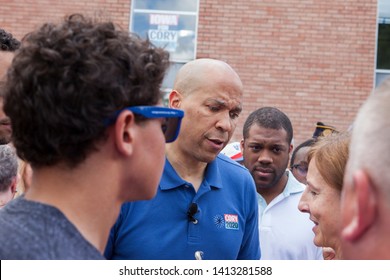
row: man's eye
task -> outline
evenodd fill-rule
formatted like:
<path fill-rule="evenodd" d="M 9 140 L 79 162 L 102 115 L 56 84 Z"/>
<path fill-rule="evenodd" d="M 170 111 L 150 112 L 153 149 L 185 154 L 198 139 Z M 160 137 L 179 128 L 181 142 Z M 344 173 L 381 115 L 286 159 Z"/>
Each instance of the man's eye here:
<path fill-rule="evenodd" d="M 165 134 L 168 128 L 167 120 L 165 118 L 163 122 L 161 125 L 162 132 Z"/>
<path fill-rule="evenodd" d="M 235 113 L 230 113 L 230 117 L 233 119 L 235 119 L 239 117 L 239 113 L 237 113 L 233 112 Z"/>
<path fill-rule="evenodd" d="M 165 133 L 167 130 L 167 125 L 165 124 L 164 123 L 161 127 L 163 133 Z"/>

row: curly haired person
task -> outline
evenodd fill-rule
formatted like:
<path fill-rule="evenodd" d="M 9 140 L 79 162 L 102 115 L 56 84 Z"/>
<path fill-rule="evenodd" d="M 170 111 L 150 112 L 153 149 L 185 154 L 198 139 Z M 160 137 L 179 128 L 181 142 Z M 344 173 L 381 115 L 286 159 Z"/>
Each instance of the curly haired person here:
<path fill-rule="evenodd" d="M 0 211 L 0 259 L 103 259 L 102 254 L 108 238 L 109 232 L 119 213 L 121 205 L 126 201 L 153 199 L 164 166 L 165 158 L 165 143 L 174 141 L 178 133 L 183 112 L 159 106 L 161 102 L 160 86 L 169 64 L 168 52 L 158 48 L 110 22 L 91 19 L 75 14 L 67 17 L 60 24 L 46 23 L 23 39 L 21 48 L 17 51 L 7 75 L 4 91 L 5 98 L 4 111 L 10 117 L 12 126 L 12 141 L 20 158 L 30 163 L 33 171 L 30 191 L 9 203 Z M 153 170 L 149 167 L 153 161 Z"/>

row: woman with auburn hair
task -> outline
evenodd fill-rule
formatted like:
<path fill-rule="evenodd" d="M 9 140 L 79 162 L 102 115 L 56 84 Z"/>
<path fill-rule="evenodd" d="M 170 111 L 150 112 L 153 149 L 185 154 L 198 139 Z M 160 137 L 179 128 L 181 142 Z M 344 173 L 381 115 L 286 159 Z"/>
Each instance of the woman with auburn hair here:
<path fill-rule="evenodd" d="M 324 254 L 324 259 L 342 259 L 342 254 L 340 247 L 339 230 L 341 225 L 340 212 L 341 196 L 341 192 L 343 184 L 343 179 L 349 151 L 350 134 L 346 132 L 344 133 L 334 134 L 324 137 L 319 138 L 309 151 L 308 160 L 309 164 L 307 176 L 307 187 L 302 196 L 298 206 L 299 210 L 310 214 L 310 218 L 314 223 L 313 232 L 315 233 L 314 244 L 319 247 L 325 247 Z M 330 256 L 328 255 L 330 250 Z"/>

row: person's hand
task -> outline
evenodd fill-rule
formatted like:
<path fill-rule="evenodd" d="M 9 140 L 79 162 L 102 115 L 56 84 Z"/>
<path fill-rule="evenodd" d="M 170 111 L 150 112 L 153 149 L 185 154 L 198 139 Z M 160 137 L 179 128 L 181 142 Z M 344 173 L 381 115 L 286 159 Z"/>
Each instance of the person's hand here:
<path fill-rule="evenodd" d="M 334 249 L 333 249 L 330 247 L 324 247 L 322 248 L 323 254 L 323 259 L 326 260 L 334 260 L 335 258 L 335 254 L 336 256 Z"/>

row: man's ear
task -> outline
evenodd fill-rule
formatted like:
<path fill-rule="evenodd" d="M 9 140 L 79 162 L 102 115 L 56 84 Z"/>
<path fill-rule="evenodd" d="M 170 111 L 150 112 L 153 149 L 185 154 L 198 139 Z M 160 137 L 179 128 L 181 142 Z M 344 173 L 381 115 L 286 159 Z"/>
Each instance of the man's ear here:
<path fill-rule="evenodd" d="M 290 155 L 293 150 L 293 144 L 290 144 L 289 149 L 289 153 Z"/>
<path fill-rule="evenodd" d="M 375 186 L 365 171 L 359 169 L 353 176 L 353 183 L 354 185 L 353 190 L 347 190 L 346 195 L 352 195 L 352 197 L 346 197 L 344 200 L 344 211 L 349 211 L 344 216 L 347 220 L 344 222 L 341 234 L 343 238 L 351 242 L 353 242 L 362 237 L 367 230 L 372 226 L 375 221 L 377 208 L 376 207 L 377 199 Z M 356 192 L 353 194 L 347 192 Z"/>
<path fill-rule="evenodd" d="M 12 193 L 16 193 L 17 190 L 18 176 L 16 176 L 12 179 L 11 186 L 11 191 Z"/>
<path fill-rule="evenodd" d="M 244 150 L 244 140 L 243 138 L 240 142 L 240 148 L 243 153 Z"/>
<path fill-rule="evenodd" d="M 115 146 L 117 147 L 118 151 L 128 156 L 134 152 L 134 138 L 136 134 L 136 127 L 137 127 L 134 114 L 130 110 L 125 110 L 120 113 L 117 119 L 115 124 L 114 131 Z"/>
<path fill-rule="evenodd" d="M 169 106 L 170 108 L 174 108 L 176 109 L 180 108 L 183 97 L 178 91 L 174 90 L 173 89 L 169 95 Z"/>

